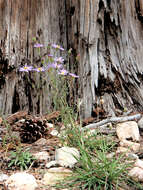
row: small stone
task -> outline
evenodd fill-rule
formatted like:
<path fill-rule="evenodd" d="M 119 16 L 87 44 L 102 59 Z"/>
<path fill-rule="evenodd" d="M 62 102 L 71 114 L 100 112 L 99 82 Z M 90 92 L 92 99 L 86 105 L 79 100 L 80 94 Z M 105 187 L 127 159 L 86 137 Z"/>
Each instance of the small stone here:
<path fill-rule="evenodd" d="M 4 174 L 0 174 L 0 182 L 2 182 L 8 179 L 10 177 L 8 175 Z"/>
<path fill-rule="evenodd" d="M 135 152 L 138 152 L 140 148 L 140 144 L 138 143 L 132 142 L 127 140 L 123 140 L 120 142 L 120 146 L 129 148 L 131 150 Z"/>
<path fill-rule="evenodd" d="M 143 161 L 139 159 L 135 162 L 134 166 L 136 167 L 140 167 L 139 168 L 143 169 Z"/>
<path fill-rule="evenodd" d="M 51 157 L 50 157 L 48 152 L 44 151 L 40 152 L 37 152 L 32 154 L 37 160 L 44 161 L 45 160 L 46 161 L 51 159 Z"/>
<path fill-rule="evenodd" d="M 135 160 L 139 159 L 138 155 L 137 155 L 133 153 L 127 153 L 127 155 L 126 153 L 127 157 L 133 160 Z"/>
<path fill-rule="evenodd" d="M 54 129 L 49 133 L 53 136 L 58 136 L 59 134 L 60 133 L 56 130 Z"/>
<path fill-rule="evenodd" d="M 46 126 L 49 128 L 54 128 L 54 125 L 51 123 L 46 123 Z"/>
<path fill-rule="evenodd" d="M 67 147 L 63 147 L 58 149 L 55 151 L 55 159 L 59 165 L 72 168 L 77 162 L 77 160 L 80 156 L 79 151 L 75 148 Z"/>
<path fill-rule="evenodd" d="M 53 160 L 55 161 L 51 161 L 46 164 L 46 167 L 49 168 L 53 166 L 56 166 L 58 164 L 57 161 Z"/>
<path fill-rule="evenodd" d="M 139 141 L 140 137 L 139 130 L 137 123 L 134 121 L 130 121 L 126 122 L 120 123 L 116 125 L 116 132 L 119 139 L 119 140 L 123 141 L 122 140 L 130 139 L 130 138 L 134 141 Z"/>
<path fill-rule="evenodd" d="M 135 179 L 133 180 L 138 181 L 143 182 L 143 169 L 142 169 L 138 167 L 136 167 L 132 168 L 129 172 L 129 176 L 133 178 L 131 179 Z"/>
<path fill-rule="evenodd" d="M 60 180 L 62 180 L 66 177 L 70 176 L 72 173 L 72 171 L 68 169 L 61 167 L 57 168 L 53 168 L 49 169 L 47 173 L 44 175 L 43 182 L 45 185 L 51 185 L 55 184 Z"/>
<path fill-rule="evenodd" d="M 57 168 L 52 168 L 48 169 L 48 172 L 53 173 L 65 173 L 69 174 L 70 173 L 71 175 L 72 171 L 71 170 L 63 167 L 55 167 Z"/>
<path fill-rule="evenodd" d="M 38 186 L 36 182 L 36 180 L 34 176 L 30 174 L 23 172 L 19 172 L 21 173 L 16 173 L 10 176 L 6 182 L 5 181 L 5 186 L 7 189 L 5 190 L 35 190 Z"/>

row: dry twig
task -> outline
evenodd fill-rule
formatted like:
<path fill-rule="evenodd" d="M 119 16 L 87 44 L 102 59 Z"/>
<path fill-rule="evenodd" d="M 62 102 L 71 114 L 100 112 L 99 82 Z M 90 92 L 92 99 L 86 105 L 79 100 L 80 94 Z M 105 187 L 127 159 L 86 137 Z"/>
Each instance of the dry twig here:
<path fill-rule="evenodd" d="M 128 121 L 135 120 L 139 120 L 141 118 L 141 114 L 137 114 L 135 115 L 120 117 L 114 117 L 108 118 L 99 122 L 91 124 L 90 124 L 81 129 L 83 131 L 87 130 L 88 129 L 95 129 L 105 124 L 110 123 L 116 123 Z"/>

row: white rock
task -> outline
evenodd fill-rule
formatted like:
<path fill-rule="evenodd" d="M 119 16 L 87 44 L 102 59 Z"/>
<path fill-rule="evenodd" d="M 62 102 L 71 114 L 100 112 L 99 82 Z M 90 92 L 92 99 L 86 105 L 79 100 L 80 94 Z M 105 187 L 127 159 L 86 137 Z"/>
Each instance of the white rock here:
<path fill-rule="evenodd" d="M 138 167 L 136 167 L 132 168 L 129 172 L 129 176 L 130 176 L 136 181 L 138 181 L 143 182 L 143 169 L 142 169 Z"/>
<path fill-rule="evenodd" d="M 76 148 L 67 147 L 63 147 L 58 149 L 55 151 L 55 159 L 59 165 L 72 168 L 77 163 L 77 159 L 80 157 L 80 153 L 79 152 Z"/>
<path fill-rule="evenodd" d="M 143 169 L 143 161 L 139 159 L 135 162 L 134 166 L 136 167 L 140 167 L 139 168 Z"/>
<path fill-rule="evenodd" d="M 51 157 L 50 157 L 48 152 L 44 151 L 40 152 L 37 152 L 32 154 L 37 160 L 44 161 L 45 160 L 46 161 L 51 159 Z"/>
<path fill-rule="evenodd" d="M 57 164 L 61 166 L 70 167 L 70 168 L 74 167 L 74 166 L 77 162 L 77 160 L 80 156 L 79 151 L 75 148 L 67 147 L 63 147 L 58 149 L 55 151 L 55 160 L 48 163 L 46 165 L 47 168 L 52 167 L 50 166 L 55 166 Z"/>
<path fill-rule="evenodd" d="M 8 175 L 4 174 L 0 174 L 0 182 L 7 180 L 9 177 Z"/>
<path fill-rule="evenodd" d="M 138 127 L 141 129 L 143 129 L 143 116 L 138 122 Z"/>
<path fill-rule="evenodd" d="M 35 190 L 36 186 L 37 187 L 39 186 L 37 185 L 35 177 L 33 175 L 23 172 L 18 172 L 20 173 L 16 173 L 12 175 L 11 175 L 5 183 L 5 188 L 6 186 L 7 190 Z"/>
<path fill-rule="evenodd" d="M 59 134 L 60 133 L 56 130 L 54 129 L 49 133 L 53 136 L 58 136 Z"/>
<path fill-rule="evenodd" d="M 119 139 L 120 140 L 125 140 L 131 138 L 134 140 L 132 141 L 139 141 L 140 137 L 139 130 L 137 123 L 134 121 L 130 121 L 126 122 L 120 123 L 116 125 L 116 132 Z"/>
<path fill-rule="evenodd" d="M 57 168 L 52 168 L 48 169 L 48 172 L 53 173 L 57 173 L 55 174 L 60 173 L 61 174 L 62 173 L 66 174 L 70 174 L 73 172 L 71 170 L 63 167 L 55 167 Z"/>
<path fill-rule="evenodd" d="M 51 161 L 46 164 L 46 167 L 49 168 L 52 166 L 56 166 L 58 164 L 56 160 L 52 161 Z"/>
<path fill-rule="evenodd" d="M 140 148 L 140 144 L 138 143 L 132 142 L 127 140 L 123 140 L 120 142 L 120 146 L 128 148 L 133 151 L 136 152 L 138 152 Z"/>
<path fill-rule="evenodd" d="M 51 123 L 46 123 L 46 126 L 50 128 L 54 128 L 54 125 Z"/>
<path fill-rule="evenodd" d="M 66 177 L 71 175 L 72 173 L 72 171 L 68 169 L 61 167 L 57 168 L 53 168 L 49 169 L 47 173 L 46 172 L 43 179 L 43 183 L 46 185 L 52 185 L 57 183 L 59 181 L 57 180 L 62 180 Z"/>

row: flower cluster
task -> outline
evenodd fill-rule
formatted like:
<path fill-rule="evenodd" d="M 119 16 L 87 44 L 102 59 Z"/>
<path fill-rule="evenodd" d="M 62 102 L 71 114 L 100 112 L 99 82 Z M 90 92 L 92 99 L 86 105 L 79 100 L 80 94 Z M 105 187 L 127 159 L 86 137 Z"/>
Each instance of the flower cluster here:
<path fill-rule="evenodd" d="M 53 58 L 55 57 L 51 54 L 48 54 L 48 63 L 46 63 L 41 67 L 36 67 L 36 68 L 31 66 L 25 65 L 22 67 L 20 67 L 19 71 L 24 72 L 34 71 L 38 72 L 42 72 L 47 71 L 51 68 L 56 69 L 58 74 L 61 75 L 68 75 L 74 78 L 78 78 L 79 76 L 73 73 L 71 73 L 65 69 L 63 65 L 64 61 L 63 57 L 57 57 Z M 64 47 L 63 49 L 60 45 L 52 44 L 51 47 L 57 50 L 59 50 L 64 51 Z M 41 48 L 45 46 L 42 44 L 38 44 L 38 43 L 34 45 L 34 48 Z"/>

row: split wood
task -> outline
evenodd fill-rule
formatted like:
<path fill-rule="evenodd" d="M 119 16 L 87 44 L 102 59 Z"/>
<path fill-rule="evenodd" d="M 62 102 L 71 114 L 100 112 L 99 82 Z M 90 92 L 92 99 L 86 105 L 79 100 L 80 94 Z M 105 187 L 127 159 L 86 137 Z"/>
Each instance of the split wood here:
<path fill-rule="evenodd" d="M 84 131 L 88 129 L 97 129 L 95 128 L 105 125 L 103 124 L 112 123 L 118 123 L 128 121 L 135 120 L 139 120 L 140 119 L 142 115 L 141 114 L 137 114 L 135 115 L 120 117 L 114 117 L 108 118 L 99 122 L 91 124 L 88 125 L 81 129 L 81 131 Z"/>

